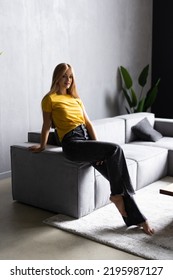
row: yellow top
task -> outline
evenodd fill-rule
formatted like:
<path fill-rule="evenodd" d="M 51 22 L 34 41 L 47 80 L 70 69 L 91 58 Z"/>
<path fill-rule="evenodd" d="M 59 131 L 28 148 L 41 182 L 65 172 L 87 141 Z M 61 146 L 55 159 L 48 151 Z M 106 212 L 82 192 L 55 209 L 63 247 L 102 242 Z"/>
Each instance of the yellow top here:
<path fill-rule="evenodd" d="M 42 103 L 42 109 L 44 112 L 48 112 L 52 113 L 52 119 L 57 131 L 60 140 L 61 142 L 64 136 L 64 135 L 78 126 L 82 124 L 85 124 L 85 121 L 83 113 L 83 104 L 80 98 L 75 98 L 69 94 L 63 95 L 53 93 L 48 95 L 47 95 L 43 98 Z"/>

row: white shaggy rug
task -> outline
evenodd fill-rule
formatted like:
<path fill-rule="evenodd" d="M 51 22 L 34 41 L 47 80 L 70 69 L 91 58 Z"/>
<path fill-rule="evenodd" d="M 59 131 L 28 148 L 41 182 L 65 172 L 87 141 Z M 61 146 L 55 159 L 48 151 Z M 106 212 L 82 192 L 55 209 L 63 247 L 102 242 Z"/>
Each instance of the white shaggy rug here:
<path fill-rule="evenodd" d="M 141 210 L 148 219 L 150 223 L 155 229 L 155 233 L 153 236 L 149 236 L 143 233 L 141 229 L 137 227 L 132 227 L 126 228 L 120 215 L 116 208 L 112 203 L 95 211 L 88 215 L 79 219 L 75 219 L 61 214 L 51 217 L 43 221 L 45 223 L 49 225 L 95 241 L 147 259 L 160 260 L 173 260 L 173 197 L 158 193 L 160 188 L 172 183 L 169 176 L 164 179 L 150 185 L 136 192 L 135 198 Z"/>

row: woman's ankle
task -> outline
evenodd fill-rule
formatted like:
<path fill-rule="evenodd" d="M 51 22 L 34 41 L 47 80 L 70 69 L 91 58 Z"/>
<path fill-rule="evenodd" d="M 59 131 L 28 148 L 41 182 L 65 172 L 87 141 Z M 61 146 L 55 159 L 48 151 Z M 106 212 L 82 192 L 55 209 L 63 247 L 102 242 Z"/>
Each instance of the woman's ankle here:
<path fill-rule="evenodd" d="M 127 213 L 126 212 L 124 203 L 123 196 L 118 194 L 119 195 L 111 195 L 110 197 L 110 201 L 114 203 L 120 213 L 123 217 L 127 217 Z"/>
<path fill-rule="evenodd" d="M 113 203 L 113 201 L 117 201 L 123 198 L 123 195 L 119 194 L 115 195 L 111 195 L 110 197 L 110 199 Z"/>

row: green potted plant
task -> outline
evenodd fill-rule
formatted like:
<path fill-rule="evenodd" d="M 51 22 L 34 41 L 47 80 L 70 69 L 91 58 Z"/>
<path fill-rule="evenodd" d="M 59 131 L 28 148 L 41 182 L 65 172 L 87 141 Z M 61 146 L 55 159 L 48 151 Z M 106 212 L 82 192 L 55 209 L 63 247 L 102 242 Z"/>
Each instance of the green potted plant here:
<path fill-rule="evenodd" d="M 119 67 L 122 83 L 122 90 L 128 104 L 129 108 L 126 107 L 127 114 L 128 113 L 145 112 L 151 107 L 155 100 L 157 95 L 159 83 L 160 83 L 160 77 L 157 81 L 147 92 L 143 92 L 146 85 L 149 71 L 149 65 L 148 65 L 143 68 L 138 78 L 138 83 L 141 89 L 140 93 L 137 95 L 133 87 L 133 82 L 131 76 L 126 68 L 122 66 Z"/>

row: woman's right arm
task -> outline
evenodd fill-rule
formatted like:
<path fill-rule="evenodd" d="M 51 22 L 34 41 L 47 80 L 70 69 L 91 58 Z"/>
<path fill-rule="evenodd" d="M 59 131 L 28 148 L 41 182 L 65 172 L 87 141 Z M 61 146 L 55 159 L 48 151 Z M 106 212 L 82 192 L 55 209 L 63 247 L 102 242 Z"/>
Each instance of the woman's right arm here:
<path fill-rule="evenodd" d="M 46 146 L 49 134 L 50 128 L 51 128 L 52 120 L 51 113 L 47 112 L 44 112 L 43 110 L 43 122 L 41 134 L 41 140 L 39 145 L 34 145 L 28 148 L 33 152 L 40 152 L 44 150 Z"/>

